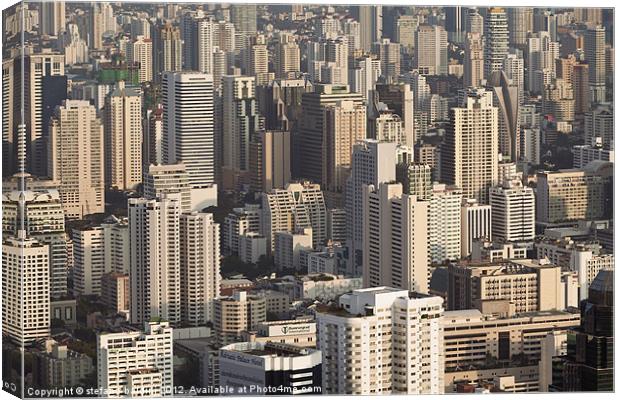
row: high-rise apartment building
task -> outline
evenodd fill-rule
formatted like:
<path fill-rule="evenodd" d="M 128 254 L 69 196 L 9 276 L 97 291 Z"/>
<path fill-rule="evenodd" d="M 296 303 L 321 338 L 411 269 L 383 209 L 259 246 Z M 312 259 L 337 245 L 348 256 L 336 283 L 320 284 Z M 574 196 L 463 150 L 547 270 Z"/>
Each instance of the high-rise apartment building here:
<path fill-rule="evenodd" d="M 586 30 L 584 43 L 585 59 L 589 66 L 589 80 L 591 95 L 591 101 L 598 103 L 606 101 L 606 63 L 605 40 L 605 27 L 599 25 Z"/>
<path fill-rule="evenodd" d="M 13 191 L 3 190 L 2 207 L 3 235 L 9 237 L 17 235 L 21 221 L 19 210 L 20 199 L 24 199 L 24 220 L 27 236 L 38 241 L 42 245 L 47 245 L 49 249 L 49 293 L 52 298 L 58 298 L 66 295 L 68 291 L 66 234 L 65 233 L 65 215 L 59 194 L 56 189 L 35 189 L 33 184 L 33 190 L 21 191 Z"/>
<path fill-rule="evenodd" d="M 322 166 L 322 181 L 324 189 L 335 194 L 343 192 L 350 170 L 352 149 L 355 143 L 366 138 L 366 106 L 358 102 L 346 100 L 341 100 L 332 105 L 324 106 L 324 128 Z"/>
<path fill-rule="evenodd" d="M 181 33 L 179 29 L 167 23 L 163 26 L 156 25 L 154 28 L 155 33 L 154 37 L 153 58 L 153 77 L 156 81 L 160 81 L 163 72 L 174 71 L 181 71 L 183 58 Z"/>
<path fill-rule="evenodd" d="M 613 150 L 614 138 L 614 118 L 613 107 L 610 105 L 599 105 L 584 115 L 584 129 L 585 145 L 598 145 L 607 150 Z"/>
<path fill-rule="evenodd" d="M 139 65 L 139 77 L 138 79 L 140 83 L 151 82 L 153 79 L 153 44 L 152 39 L 142 36 L 138 36 L 127 48 L 127 60 L 132 65 Z"/>
<path fill-rule="evenodd" d="M 105 175 L 106 186 L 116 188 L 120 190 L 133 190 L 142 182 L 142 141 L 143 137 L 142 126 L 142 94 L 138 87 L 126 87 L 123 81 L 119 81 L 106 99 L 106 103 L 104 107 Z"/>
<path fill-rule="evenodd" d="M 179 164 L 157 165 L 150 165 L 144 176 L 143 184 L 143 191 L 144 197 L 151 199 L 161 198 L 164 195 L 169 198 L 176 198 L 180 203 L 182 213 L 192 211 L 191 196 L 191 190 L 189 184 L 189 176 L 184 164 L 178 163 Z"/>
<path fill-rule="evenodd" d="M 378 54 L 381 65 L 381 72 L 387 82 L 396 82 L 400 74 L 401 68 L 401 56 L 400 52 L 401 46 L 399 43 L 393 43 L 387 38 L 382 38 L 380 42 L 373 43 L 373 53 Z"/>
<path fill-rule="evenodd" d="M 489 195 L 489 202 L 492 208 L 492 236 L 494 240 L 501 240 L 507 242 L 532 242 L 535 236 L 535 198 L 533 189 L 529 187 L 521 185 L 520 182 L 506 182 L 504 185 L 491 188 Z"/>
<path fill-rule="evenodd" d="M 130 247 L 130 265 L 129 270 L 131 290 L 131 306 L 130 315 L 132 323 L 139 324 L 149 321 L 153 318 L 161 318 L 173 324 L 178 323 L 181 319 L 181 298 L 180 219 L 181 209 L 180 204 L 177 200 L 164 198 L 158 199 L 133 198 L 128 201 Z"/>
<path fill-rule="evenodd" d="M 488 189 L 498 183 L 498 108 L 493 106 L 492 93 L 483 89 L 471 89 L 460 92 L 461 106 L 450 109 L 450 123 L 446 133 L 446 137 L 441 149 L 441 180 L 462 189 L 464 197 L 475 199 L 484 204 L 488 202 Z"/>
<path fill-rule="evenodd" d="M 318 248 L 327 237 L 327 211 L 322 191 L 319 185 L 306 182 L 301 183 L 289 183 L 285 189 L 274 189 L 268 193 L 263 193 L 262 202 L 261 232 L 268 240 L 268 247 L 272 253 L 275 249 L 275 233 L 281 231 L 291 232 L 308 227 L 312 228 L 313 247 Z"/>
<path fill-rule="evenodd" d="M 144 322 L 144 331 L 134 331 L 99 334 L 97 338 L 97 380 L 98 388 L 105 390 L 107 397 L 156 397 L 172 395 L 170 388 L 173 387 L 173 331 L 168 322 L 148 322 Z"/>
<path fill-rule="evenodd" d="M 448 34 L 442 26 L 420 25 L 417 30 L 415 36 L 414 65 L 421 74 L 426 75 L 443 75 L 447 74 L 448 61 L 447 54 Z"/>
<path fill-rule="evenodd" d="M 432 187 L 429 204 L 428 227 L 429 263 L 441 263 L 447 260 L 458 260 L 461 256 L 461 211 L 462 193 L 460 189 L 443 184 L 435 183 Z"/>
<path fill-rule="evenodd" d="M 240 340 L 242 332 L 256 329 L 259 323 L 266 321 L 266 301 L 265 297 L 253 296 L 244 291 L 239 291 L 228 297 L 219 297 L 214 300 L 214 327 L 216 335 L 216 342 L 219 347 L 224 346 L 241 341 Z"/>
<path fill-rule="evenodd" d="M 291 180 L 291 133 L 288 131 L 272 130 L 261 130 L 255 136 L 253 142 L 250 143 L 250 164 L 249 168 L 251 173 L 250 183 L 253 189 L 260 192 L 269 192 L 275 188 L 283 189 Z"/>
<path fill-rule="evenodd" d="M 201 326 L 214 319 L 213 300 L 220 294 L 220 243 L 219 224 L 214 222 L 213 214 L 193 212 L 189 214 L 182 214 L 180 220 L 180 287 L 181 321 L 192 326 Z"/>
<path fill-rule="evenodd" d="M 3 294 L 2 309 L 2 330 L 9 340 L 19 345 L 28 345 L 37 340 L 47 338 L 50 334 L 51 313 L 50 308 L 50 278 L 49 251 L 48 246 L 40 243 L 34 239 L 26 237 L 26 232 L 20 229 L 16 236 L 4 238 L 2 248 L 2 290 Z"/>
<path fill-rule="evenodd" d="M 363 201 L 363 274 L 365 286 L 388 286 L 424 293 L 428 292 L 429 275 L 428 228 L 428 212 L 429 202 L 419 201 L 415 195 L 404 194 L 400 183 L 379 183 L 378 187 L 371 185 L 364 185 L 365 194 Z"/>
<path fill-rule="evenodd" d="M 415 130 L 414 111 L 414 93 L 410 85 L 405 83 L 397 84 L 380 84 L 376 85 L 376 94 L 379 101 L 387 105 L 387 107 L 400 117 L 402 124 L 404 140 L 396 141 L 400 144 L 412 147 L 415 145 L 417 137 Z"/>
<path fill-rule="evenodd" d="M 326 158 L 325 150 L 327 146 L 325 138 L 332 134 L 327 129 L 325 122 L 325 109 L 329 106 L 333 106 L 342 101 L 347 100 L 351 102 L 356 106 L 362 104 L 362 95 L 358 93 L 351 93 L 347 85 L 320 84 L 315 87 L 315 91 L 310 93 L 304 93 L 301 100 L 302 114 L 300 123 L 299 140 L 300 148 L 304 150 L 300 153 L 300 169 L 301 176 L 314 182 L 325 184 L 323 181 L 323 166 L 326 162 Z"/>
<path fill-rule="evenodd" d="M 104 212 L 104 148 L 103 127 L 94 107 L 88 101 L 76 100 L 67 100 L 57 108 L 54 116 L 50 123 L 50 134 L 48 148 L 48 175 L 54 180 L 59 182 L 58 188 L 66 217 L 72 219 L 81 219 L 84 215 L 100 213 Z"/>
<path fill-rule="evenodd" d="M 499 7 L 494 7 L 487 10 L 484 25 L 485 47 L 484 62 L 485 60 L 485 77 L 491 76 L 492 71 L 501 70 L 504 58 L 508 55 L 509 47 L 509 42 L 508 19 L 505 10 Z"/>
<path fill-rule="evenodd" d="M 527 45 L 527 35 L 534 31 L 533 23 L 534 25 L 533 9 L 530 7 L 511 7 L 507 9 L 507 16 L 509 39 L 509 44 L 514 47 L 522 49 Z"/>
<path fill-rule="evenodd" d="M 95 227 L 86 227 L 73 229 L 71 236 L 73 247 L 74 266 L 73 271 L 74 291 L 76 295 L 84 296 L 93 295 L 101 295 L 101 278 L 106 273 L 105 256 L 105 249 L 104 232 L 101 226 Z"/>
<path fill-rule="evenodd" d="M 397 163 L 396 144 L 389 142 L 381 142 L 371 139 L 367 139 L 353 146 L 350 177 L 347 182 L 346 192 L 347 236 L 351 241 L 350 246 L 350 256 L 351 260 L 350 271 L 354 276 L 362 276 L 362 258 L 364 243 L 363 239 L 364 233 L 364 217 L 363 206 L 365 195 L 364 185 L 373 185 L 377 188 L 380 183 L 394 181 L 396 177 L 395 167 Z"/>
<path fill-rule="evenodd" d="M 443 330 L 440 324 L 443 311 L 441 298 L 421 295 L 404 290 L 387 287 L 357 289 L 340 297 L 339 306 L 332 308 L 318 308 L 317 313 L 317 348 L 323 353 L 323 393 L 335 393 L 369 395 L 404 394 L 443 394 L 443 374 L 444 368 L 443 345 Z"/>
<path fill-rule="evenodd" d="M 484 75 L 484 57 L 483 36 L 479 33 L 468 33 L 465 42 L 465 51 L 463 65 L 463 85 L 466 87 L 477 87 L 481 86 Z"/>
<path fill-rule="evenodd" d="M 39 11 L 39 32 L 41 35 L 58 36 L 65 28 L 66 23 L 65 16 L 65 8 L 66 6 L 64 1 L 59 1 L 55 2 L 42 2 Z"/>

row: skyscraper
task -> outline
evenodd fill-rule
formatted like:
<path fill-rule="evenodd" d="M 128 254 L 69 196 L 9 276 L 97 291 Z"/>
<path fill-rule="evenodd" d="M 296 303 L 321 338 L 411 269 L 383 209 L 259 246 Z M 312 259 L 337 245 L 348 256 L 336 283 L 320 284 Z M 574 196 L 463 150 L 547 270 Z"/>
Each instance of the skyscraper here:
<path fill-rule="evenodd" d="M 26 166 L 26 171 L 39 176 L 45 176 L 48 172 L 45 164 L 46 156 L 46 145 L 49 146 L 49 139 L 44 136 L 44 126 L 49 121 L 44 121 L 41 106 L 44 102 L 44 96 L 58 96 L 53 93 L 44 93 L 43 77 L 64 75 L 65 62 L 64 55 L 46 51 L 48 52 L 20 55 L 3 61 L 3 76 L 2 80 L 3 88 L 2 122 L 3 126 L 2 130 L 3 172 L 5 176 L 17 172 L 17 147 L 19 131 L 23 130 L 25 136 Z M 23 107 L 24 119 L 20 115 Z"/>
<path fill-rule="evenodd" d="M 590 286 L 587 299 L 581 303 L 581 327 L 570 333 L 567 361 L 563 374 L 563 390 L 570 391 L 613 391 L 613 351 L 614 331 L 613 327 L 614 315 L 614 271 L 603 270 L 599 272 Z"/>
<path fill-rule="evenodd" d="M 443 311 L 441 298 L 426 296 L 390 287 L 376 287 L 378 288 L 359 289 L 340 297 L 338 308 L 317 308 L 317 346 L 323 354 L 323 390 L 328 394 L 342 393 L 367 395 L 406 394 L 442 394 L 444 389 L 443 331 L 440 322 Z M 349 374 L 345 372 L 350 365 L 357 365 L 358 370 Z M 334 358 L 334 354 L 342 355 Z"/>
<path fill-rule="evenodd" d="M 180 287 L 181 321 L 192 326 L 201 326 L 214 319 L 214 307 L 213 300 L 220 295 L 220 259 L 219 224 L 215 223 L 212 214 L 194 212 L 180 216 Z"/>
<path fill-rule="evenodd" d="M 363 212 L 363 270 L 364 286 L 387 286 L 428 294 L 429 272 L 428 233 L 428 212 L 429 202 L 419 201 L 415 195 L 403 194 L 401 183 L 379 183 L 378 187 L 371 185 L 364 185 Z"/>
<path fill-rule="evenodd" d="M 481 33 L 468 33 L 465 42 L 465 51 L 463 65 L 464 70 L 463 79 L 463 85 L 466 87 L 479 87 L 484 77 L 484 56 L 483 39 Z"/>
<path fill-rule="evenodd" d="M 139 87 L 125 87 L 124 81 L 119 81 L 112 92 L 107 96 L 104 111 L 105 172 L 105 182 L 107 187 L 114 187 L 120 190 L 128 190 L 135 189 L 142 181 L 142 141 L 143 137 L 142 126 L 142 95 Z"/>
<path fill-rule="evenodd" d="M 485 76 L 490 76 L 491 72 L 502 69 L 502 65 L 504 58 L 508 55 L 509 45 L 509 41 L 508 22 L 505 10 L 503 8 L 495 7 L 487 10 L 484 27 L 485 37 Z"/>
<path fill-rule="evenodd" d="M 250 142 L 260 129 L 262 124 L 258 111 L 255 86 L 255 76 L 231 76 L 227 75 L 222 77 L 222 136 L 221 140 L 223 153 L 222 162 L 224 188 L 236 188 L 240 173 L 247 173 L 249 166 Z"/>
<path fill-rule="evenodd" d="M 457 186 L 463 190 L 463 196 L 467 198 L 473 198 L 484 204 L 488 203 L 488 189 L 498 182 L 498 108 L 493 106 L 492 93 L 483 89 L 474 89 L 460 91 L 461 105 L 450 110 L 450 124 L 447 130 L 445 140 L 441 148 L 441 177 L 446 183 Z"/>
<path fill-rule="evenodd" d="M 326 137 L 331 134 L 325 125 L 325 111 L 326 107 L 336 105 L 339 101 L 348 100 L 357 105 L 362 103 L 362 96 L 358 93 L 351 93 L 348 86 L 343 85 L 320 84 L 315 87 L 315 91 L 310 93 L 304 93 L 301 100 L 302 112 L 299 136 L 300 146 L 303 150 L 300 155 L 301 173 L 302 177 L 317 182 L 323 183 L 323 168 L 325 157 L 325 150 L 327 146 Z"/>
<path fill-rule="evenodd" d="M 492 72 L 487 78 L 488 89 L 493 93 L 493 104 L 498 110 L 498 124 L 499 150 L 502 154 L 502 156 L 507 157 L 511 160 L 516 162 L 520 157 L 520 140 L 519 93 L 518 86 L 512 83 L 503 70 L 498 70 Z"/>
<path fill-rule="evenodd" d="M 511 46 L 522 49 L 527 45 L 527 37 L 529 33 L 534 32 L 533 8 L 529 7 L 511 7 L 507 9 L 507 16 L 509 36 L 509 42 Z"/>
<path fill-rule="evenodd" d="M 362 276 L 364 238 L 364 214 L 363 207 L 365 195 L 364 185 L 373 185 L 377 188 L 380 183 L 394 181 L 396 177 L 396 166 L 397 162 L 396 143 L 386 142 L 381 142 L 371 139 L 367 139 L 353 146 L 351 165 L 351 172 L 347 181 L 345 201 L 347 216 L 347 237 L 352 241 L 349 245 L 350 249 L 349 271 L 354 276 Z"/>
<path fill-rule="evenodd" d="M 324 140 L 322 180 L 324 189 L 337 196 L 343 192 L 346 180 L 349 175 L 353 145 L 366 137 L 366 107 L 358 102 L 346 100 L 342 100 L 324 108 Z M 336 202 L 340 204 L 341 200 Z"/>
<path fill-rule="evenodd" d="M 189 183 L 192 190 L 192 209 L 201 209 L 214 202 L 208 199 L 215 183 L 215 152 L 213 80 L 211 75 L 195 72 L 165 72 L 162 87 L 163 123 L 163 156 L 165 164 L 183 163 L 189 175 Z"/>
<path fill-rule="evenodd" d="M 57 107 L 55 114 L 51 121 L 48 151 L 48 175 L 54 180 L 60 182 L 58 187 L 63 207 L 67 218 L 81 219 L 86 215 L 104 212 L 104 150 L 103 127 L 94 107 L 88 101 L 78 100 L 65 100 L 62 106 Z"/>
<path fill-rule="evenodd" d="M 39 4 L 41 4 L 39 12 L 39 27 L 41 35 L 57 36 L 62 31 L 65 29 L 65 1 L 46 1 Z"/>
<path fill-rule="evenodd" d="M 585 36 L 584 48 L 585 52 L 585 59 L 589 66 L 589 80 L 591 95 L 591 101 L 597 103 L 604 102 L 606 98 L 606 89 L 605 85 L 606 75 L 605 28 L 600 25 L 587 30 Z"/>
<path fill-rule="evenodd" d="M 128 46 L 128 50 L 127 59 L 130 64 L 139 64 L 139 83 L 151 82 L 153 79 L 153 43 L 151 39 L 144 36 L 138 36 L 133 43 Z"/>
<path fill-rule="evenodd" d="M 128 202 L 130 245 L 130 266 L 129 270 L 131 290 L 130 310 L 131 322 L 135 324 L 142 324 L 149 321 L 153 318 L 161 318 L 173 324 L 181 322 L 181 286 L 180 243 L 180 218 L 181 210 L 179 201 L 163 197 L 158 199 L 131 198 Z"/>
<path fill-rule="evenodd" d="M 448 64 L 447 52 L 448 36 L 445 30 L 440 26 L 420 25 L 415 35 L 415 42 L 414 65 L 422 75 L 443 75 L 447 74 L 447 62 Z"/>

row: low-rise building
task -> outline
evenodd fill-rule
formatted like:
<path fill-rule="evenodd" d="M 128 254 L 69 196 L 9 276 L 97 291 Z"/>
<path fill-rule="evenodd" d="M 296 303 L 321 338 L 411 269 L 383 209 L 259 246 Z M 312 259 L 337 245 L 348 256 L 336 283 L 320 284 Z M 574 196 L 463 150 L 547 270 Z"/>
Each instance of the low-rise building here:
<path fill-rule="evenodd" d="M 242 332 L 242 340 L 248 342 L 252 341 L 282 343 L 291 344 L 302 347 L 316 347 L 316 324 L 313 318 L 300 318 L 292 320 L 266 321 L 258 324 L 257 330 L 251 331 Z"/>
<path fill-rule="evenodd" d="M 219 350 L 219 385 L 234 388 L 236 394 L 241 387 L 245 393 L 252 395 L 273 395 L 320 394 L 322 390 L 322 354 L 319 350 L 278 343 L 242 342 L 228 345 Z"/>
<path fill-rule="evenodd" d="M 38 387 L 53 388 L 61 388 L 77 386 L 90 374 L 94 371 L 93 360 L 87 355 L 68 349 L 67 345 L 62 345 L 51 339 L 45 341 L 45 349 L 41 352 L 34 352 L 33 367 L 33 379 Z"/>

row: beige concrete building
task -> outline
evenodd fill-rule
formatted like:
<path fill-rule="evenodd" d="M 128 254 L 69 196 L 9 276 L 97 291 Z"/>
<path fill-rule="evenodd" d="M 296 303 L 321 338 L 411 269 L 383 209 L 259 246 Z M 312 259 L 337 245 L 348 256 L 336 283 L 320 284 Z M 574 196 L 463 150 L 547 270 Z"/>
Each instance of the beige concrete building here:
<path fill-rule="evenodd" d="M 302 94 L 302 112 L 299 123 L 300 130 L 299 134 L 300 156 L 300 175 L 315 182 L 324 184 L 323 168 L 327 163 L 327 144 L 326 140 L 332 133 L 327 128 L 325 117 L 325 107 L 332 106 L 344 100 L 352 101 L 355 106 L 362 104 L 362 93 L 352 93 L 347 85 L 327 84 L 319 84 L 314 86 L 314 92 Z"/>
<path fill-rule="evenodd" d="M 445 362 L 445 374 L 461 369 L 468 369 L 472 367 L 479 369 L 492 368 L 493 363 L 510 360 L 517 356 L 523 356 L 525 360 L 536 361 L 540 360 L 541 354 L 541 345 L 547 333 L 554 332 L 566 334 L 569 329 L 580 326 L 580 313 L 557 311 L 533 312 L 499 318 L 494 316 L 482 314 L 479 310 L 473 309 L 455 311 L 446 311 L 441 318 L 443 331 Z"/>
<path fill-rule="evenodd" d="M 276 66 L 276 78 L 282 79 L 295 78 L 300 71 L 300 52 L 299 45 L 287 37 L 287 41 L 284 41 L 281 36 L 281 43 L 277 46 L 275 59 L 274 62 Z"/>
<path fill-rule="evenodd" d="M 259 323 L 266 321 L 266 301 L 264 297 L 251 296 L 247 292 L 242 291 L 234 293 L 231 297 L 221 297 L 214 300 L 214 325 L 216 336 L 216 342 L 219 347 L 239 341 L 243 331 L 247 331 L 256 329 Z"/>
<path fill-rule="evenodd" d="M 549 263 L 545 260 L 529 260 L 525 259 L 479 264 L 470 264 L 464 263 L 448 265 L 448 310 L 459 310 L 477 308 L 483 312 L 487 311 L 499 314 L 554 310 L 563 310 L 565 306 L 565 289 L 561 280 L 561 267 Z"/>
<path fill-rule="evenodd" d="M 325 190 L 335 193 L 342 193 L 350 171 L 352 150 L 354 144 L 366 137 L 366 106 L 358 102 L 341 100 L 324 108 L 324 142 L 322 174 L 322 182 Z"/>
<path fill-rule="evenodd" d="M 291 180 L 291 133 L 287 131 L 260 131 L 255 136 L 249 147 L 250 183 L 254 190 L 261 192 L 270 192 L 273 188 L 283 189 Z"/>
<path fill-rule="evenodd" d="M 153 79 L 153 44 L 151 39 L 143 36 L 137 36 L 136 40 L 132 44 L 128 46 L 127 60 L 132 64 L 139 64 L 139 83 L 151 82 Z"/>
<path fill-rule="evenodd" d="M 145 173 L 143 190 L 145 198 L 154 199 L 165 195 L 170 198 L 175 198 L 180 201 L 182 212 L 191 212 L 191 190 L 189 184 L 189 176 L 183 163 L 160 165 L 150 165 Z"/>
<path fill-rule="evenodd" d="M 130 286 L 128 274 L 123 274 L 115 272 L 103 274 L 101 281 L 101 299 L 103 303 L 118 313 L 122 311 L 127 312 L 129 311 L 130 303 L 130 295 L 129 290 Z"/>
<path fill-rule="evenodd" d="M 417 30 L 415 36 L 414 65 L 422 75 L 443 75 L 447 74 L 448 60 L 447 54 L 448 36 L 444 28 L 440 26 L 420 25 Z"/>
<path fill-rule="evenodd" d="M 428 214 L 429 202 L 419 201 L 415 195 L 404 194 L 400 183 L 380 183 L 377 188 L 373 185 L 363 185 L 365 193 L 363 203 L 363 274 L 365 287 L 386 286 L 425 293 L 427 293 L 430 276 L 429 269 L 428 232 Z"/>
<path fill-rule="evenodd" d="M 444 368 L 443 345 L 443 333 L 440 322 L 443 310 L 441 298 L 414 294 L 409 291 L 385 287 L 356 290 L 340 297 L 339 306 L 319 308 L 317 312 L 317 347 L 323 352 L 323 392 L 329 394 L 385 395 L 390 394 L 442 394 L 444 389 L 443 378 Z"/>
<path fill-rule="evenodd" d="M 483 38 L 481 34 L 476 32 L 472 33 L 468 33 L 465 42 L 465 52 L 463 64 L 464 69 L 463 80 L 464 87 L 480 87 L 484 78 L 484 55 Z"/>
<path fill-rule="evenodd" d="M 493 106 L 493 97 L 492 92 L 481 89 L 467 89 L 459 92 L 460 106 L 450 109 L 450 124 L 446 132 L 445 139 L 441 149 L 441 181 L 462 188 L 464 198 L 475 199 L 483 204 L 488 204 L 488 189 L 498 183 L 498 155 L 499 151 L 498 126 L 498 108 Z"/>
<path fill-rule="evenodd" d="M 105 182 L 107 187 L 112 187 L 122 190 L 133 190 L 142 182 L 142 142 L 143 138 L 142 127 L 142 95 L 139 87 L 125 87 L 124 81 L 119 81 L 106 99 L 104 110 L 105 173 Z"/>
<path fill-rule="evenodd" d="M 292 232 L 298 229 L 312 227 L 312 246 L 317 249 L 327 237 L 327 212 L 323 195 L 319 185 L 308 182 L 301 183 L 291 183 L 284 189 L 273 189 L 270 193 L 263 193 L 262 200 L 261 233 L 268 239 L 268 252 L 275 252 L 275 233 L 281 231 Z"/>
<path fill-rule="evenodd" d="M 60 182 L 58 187 L 66 217 L 70 219 L 81 219 L 85 215 L 104 212 L 104 150 L 103 127 L 100 120 L 96 115 L 96 110 L 88 101 L 76 100 L 66 100 L 56 111 L 50 125 L 48 143 L 48 175 L 54 180 Z"/>
<path fill-rule="evenodd" d="M 599 163 L 595 162 L 583 169 L 575 169 L 541 172 L 537 174 L 536 209 L 537 214 L 536 219 L 538 223 L 553 223 L 571 221 L 600 219 L 605 215 L 607 202 L 607 191 L 606 187 L 610 181 L 610 176 L 613 163 Z"/>

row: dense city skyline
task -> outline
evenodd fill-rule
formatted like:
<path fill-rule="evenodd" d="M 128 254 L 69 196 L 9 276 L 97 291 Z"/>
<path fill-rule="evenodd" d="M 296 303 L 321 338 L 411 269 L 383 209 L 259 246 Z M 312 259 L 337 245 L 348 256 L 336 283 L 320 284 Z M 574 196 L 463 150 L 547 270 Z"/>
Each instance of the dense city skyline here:
<path fill-rule="evenodd" d="M 410 394 L 564 392 L 613 391 L 614 167 L 614 8 L 196 3 L 46 1 L 19 3 L 3 10 L 2 119 L 2 318 L 3 390 L 19 397 L 151 397 L 247 394 Z"/>

